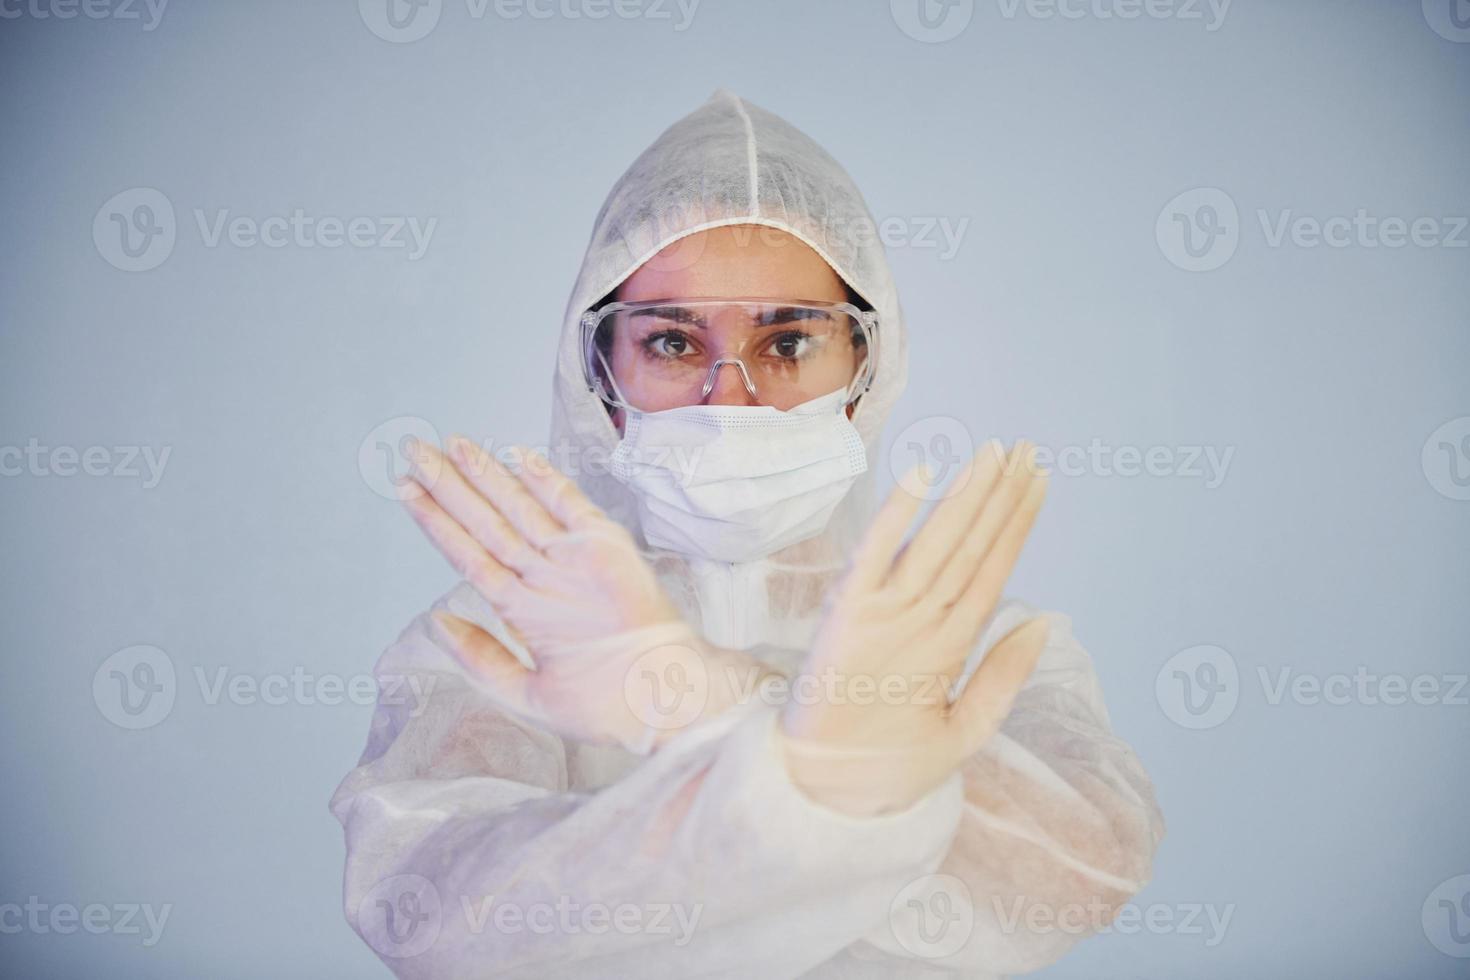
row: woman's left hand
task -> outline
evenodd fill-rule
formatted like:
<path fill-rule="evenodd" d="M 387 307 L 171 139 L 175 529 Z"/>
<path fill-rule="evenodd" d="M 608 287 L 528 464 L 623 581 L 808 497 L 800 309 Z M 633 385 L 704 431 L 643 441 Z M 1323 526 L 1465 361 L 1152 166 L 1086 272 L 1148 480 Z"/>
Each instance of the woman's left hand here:
<path fill-rule="evenodd" d="M 448 457 L 422 441 L 412 449 L 413 478 L 399 494 L 412 517 L 459 573 L 487 600 L 536 661 L 531 670 L 480 626 L 440 611 L 434 617 L 457 658 L 488 693 L 509 712 L 579 740 L 617 743 L 635 751 L 648 751 L 683 728 L 730 705 L 732 698 L 715 667 L 762 672 L 743 656 L 708 647 L 681 618 L 626 529 L 609 518 L 543 456 L 521 451 L 517 475 L 464 437 L 452 437 Z"/>
<path fill-rule="evenodd" d="M 836 809 L 862 814 L 902 810 L 935 788 L 997 731 L 1044 648 L 1048 623 L 1036 618 L 1006 635 L 989 652 L 956 696 L 957 681 L 985 623 L 990 619 L 1044 499 L 1047 479 L 1035 464 L 1033 445 L 1022 442 L 1007 456 L 996 442 L 987 445 L 964 467 L 951 494 L 930 513 L 907 544 L 906 533 L 928 495 L 903 479 L 873 522 L 842 581 L 833 592 L 804 670 L 804 680 L 829 679 L 843 685 L 832 698 L 788 703 L 781 717 L 791 778 L 812 797 Z"/>

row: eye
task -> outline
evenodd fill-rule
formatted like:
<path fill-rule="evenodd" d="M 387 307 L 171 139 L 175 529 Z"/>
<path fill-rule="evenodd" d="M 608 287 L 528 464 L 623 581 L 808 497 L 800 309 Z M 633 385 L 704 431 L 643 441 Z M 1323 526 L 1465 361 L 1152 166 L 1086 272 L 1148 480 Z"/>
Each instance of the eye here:
<path fill-rule="evenodd" d="M 810 348 L 811 335 L 798 331 L 788 331 L 779 335 L 772 340 L 770 349 L 776 356 L 787 359 L 796 359 L 807 353 Z"/>
<path fill-rule="evenodd" d="M 686 356 L 690 353 L 692 345 L 687 335 L 679 331 L 664 331 L 647 336 L 642 342 L 642 346 L 649 352 L 656 356 L 670 359 L 674 359 Z"/>

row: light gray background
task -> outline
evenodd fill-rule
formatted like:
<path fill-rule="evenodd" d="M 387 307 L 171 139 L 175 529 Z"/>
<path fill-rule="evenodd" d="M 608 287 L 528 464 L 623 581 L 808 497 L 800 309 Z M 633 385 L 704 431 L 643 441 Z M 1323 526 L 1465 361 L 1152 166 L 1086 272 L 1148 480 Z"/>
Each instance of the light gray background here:
<path fill-rule="evenodd" d="M 1232 911 L 1224 941 L 1176 927 L 1089 939 L 1048 977 L 1459 977 L 1470 963 L 1435 949 L 1455 935 L 1431 891 L 1470 868 L 1466 781 L 1470 707 L 1461 704 L 1271 703 L 1259 669 L 1320 677 L 1357 671 L 1445 680 L 1470 670 L 1470 502 L 1454 499 L 1470 447 L 1423 450 L 1438 426 L 1470 415 L 1470 249 L 1463 247 L 1271 244 L 1258 216 L 1445 218 L 1470 214 L 1470 49 L 1438 3 L 1237 1 L 1224 15 L 1103 18 L 1089 5 L 1074 19 L 982 0 L 961 32 L 943 44 L 901 27 L 905 3 L 703 1 L 681 32 L 680 17 L 513 19 L 445 0 L 435 29 L 412 44 L 380 39 L 354 2 L 171 3 L 159 19 L 43 17 L 8 0 L 0 24 L 0 283 L 0 445 L 170 448 L 163 478 L 45 474 L 29 464 L 3 477 L 0 903 L 173 905 L 161 942 L 146 949 L 138 935 L 0 934 L 2 972 L 36 977 L 355 977 L 385 975 L 338 909 L 342 842 L 325 800 L 361 750 L 371 709 L 357 704 L 208 702 L 195 674 L 361 676 L 406 621 L 452 583 L 452 573 L 359 471 L 358 447 L 374 428 L 403 415 L 498 442 L 544 439 L 556 328 L 596 209 L 616 176 L 660 130 L 724 84 L 806 129 L 850 169 L 877 216 L 897 221 L 891 256 L 912 327 L 912 381 L 889 438 L 1029 436 L 1048 446 L 1211 447 L 1235 452 L 1218 487 L 1195 475 L 1059 475 L 1013 591 L 1069 614 L 1095 657 L 1119 733 L 1136 747 L 1156 781 L 1170 830 L 1139 906 L 1180 921 L 1194 905 Z M 438 219 L 428 249 L 207 246 L 193 211 L 261 219 L 299 209 L 311 216 Z M 159 647 L 177 670 L 176 703 L 159 725 L 131 732 L 111 722 L 92 680 L 109 655 L 138 643 Z M 117 269 L 91 231 L 109 198 L 138 187 L 158 189 L 176 210 L 176 246 L 151 272 Z M 1155 227 L 1171 198 L 1196 187 L 1218 188 L 1238 208 L 1233 255 L 1215 271 L 1185 271 Z M 1233 714 L 1201 730 L 1182 726 L 1175 666 L 1190 674 L 1197 645 L 1219 645 L 1238 668 Z M 915 240 L 927 219 L 969 223 L 956 253 Z"/>

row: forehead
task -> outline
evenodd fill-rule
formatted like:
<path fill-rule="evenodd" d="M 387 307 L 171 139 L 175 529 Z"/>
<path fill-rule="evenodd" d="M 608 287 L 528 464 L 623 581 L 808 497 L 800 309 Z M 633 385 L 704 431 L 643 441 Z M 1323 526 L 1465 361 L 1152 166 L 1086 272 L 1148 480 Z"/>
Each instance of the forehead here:
<path fill-rule="evenodd" d="M 739 297 L 762 297 L 843 301 L 846 295 L 841 279 L 814 250 L 796 237 L 770 226 L 744 224 L 708 229 L 689 235 L 670 245 L 637 269 L 621 286 L 618 297 L 625 302 L 682 297 L 734 298 Z"/>

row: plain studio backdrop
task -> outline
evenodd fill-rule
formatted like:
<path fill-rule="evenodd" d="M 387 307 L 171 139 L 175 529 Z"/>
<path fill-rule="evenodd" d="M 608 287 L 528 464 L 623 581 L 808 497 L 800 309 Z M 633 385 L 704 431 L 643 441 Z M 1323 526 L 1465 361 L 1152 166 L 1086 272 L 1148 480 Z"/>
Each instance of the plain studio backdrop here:
<path fill-rule="evenodd" d="M 1464 3 L 1062 0 L 806 2 L 591 0 L 265 3 L 6 0 L 0 6 L 0 224 L 4 687 L 0 687 L 0 973 L 36 977 L 361 977 L 387 975 L 340 911 L 341 834 L 325 803 L 362 748 L 370 715 L 362 679 L 402 626 L 455 578 L 383 490 L 396 441 L 417 425 L 498 445 L 545 440 L 556 330 L 596 211 L 615 178 L 663 128 L 724 86 L 802 127 L 850 170 L 880 223 L 912 328 L 911 382 L 873 467 L 883 485 L 918 452 L 945 460 L 982 438 L 1029 436 L 1055 455 L 1052 494 L 1009 592 L 1069 614 L 1098 667 L 1115 724 L 1155 778 L 1169 830 L 1150 883 L 1118 929 L 1084 942 L 1046 977 L 1452 977 L 1470 966 L 1470 865 L 1467 780 L 1470 560 L 1470 125 L 1470 12 Z"/>

